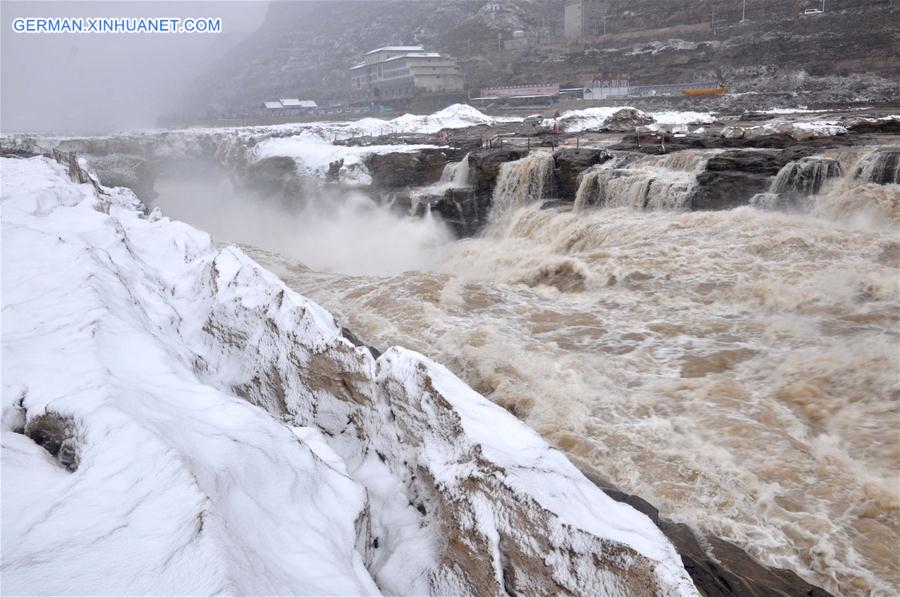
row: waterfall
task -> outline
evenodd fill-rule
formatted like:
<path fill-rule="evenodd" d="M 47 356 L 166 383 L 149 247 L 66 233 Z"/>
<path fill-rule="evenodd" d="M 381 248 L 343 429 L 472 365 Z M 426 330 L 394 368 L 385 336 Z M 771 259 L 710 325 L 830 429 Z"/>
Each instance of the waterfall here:
<path fill-rule="evenodd" d="M 469 154 L 467 153 L 460 162 L 448 162 L 444 167 L 439 181 L 426 186 L 410 189 L 409 193 L 410 203 L 410 214 L 415 215 L 421 214 L 423 205 L 427 206 L 426 212 L 430 213 L 432 203 L 446 196 L 451 189 L 464 189 L 469 187 L 470 170 L 469 165 Z"/>
<path fill-rule="evenodd" d="M 519 160 L 503 163 L 500 168 L 493 193 L 491 213 L 488 220 L 492 224 L 496 224 L 505 220 L 507 215 L 519 207 L 548 197 L 552 189 L 554 161 L 552 154 L 544 151 L 537 151 Z"/>
<path fill-rule="evenodd" d="M 826 206 L 852 204 L 855 209 L 865 211 L 865 197 L 871 196 L 873 205 L 885 202 L 878 186 L 900 184 L 900 151 L 892 148 L 854 148 L 829 151 L 822 156 L 813 156 L 790 162 L 781 169 L 767 192 L 758 194 L 751 199 L 751 205 L 759 209 L 824 213 Z M 829 180 L 837 181 L 829 184 Z"/>
<path fill-rule="evenodd" d="M 470 171 L 469 162 L 469 154 L 467 153 L 460 162 L 450 162 L 445 165 L 439 182 L 447 185 L 447 188 L 461 188 L 469 185 L 469 175 Z"/>
<path fill-rule="evenodd" d="M 843 176 L 843 170 L 840 163 L 836 159 L 810 157 L 790 162 L 781 169 L 770 187 L 769 192 L 775 194 L 791 193 L 805 196 L 818 194 L 828 179 Z"/>
<path fill-rule="evenodd" d="M 864 165 L 859 168 L 856 177 L 860 181 L 878 184 L 900 184 L 900 150 L 892 149 L 877 151 L 870 155 Z"/>
<path fill-rule="evenodd" d="M 628 207 L 636 209 L 680 209 L 686 207 L 696 182 L 696 174 L 704 169 L 710 153 L 685 151 L 663 156 L 645 156 L 624 165 L 622 159 L 595 166 L 581 174 L 575 201 L 575 209 L 582 209 L 589 206 L 612 207 Z"/>

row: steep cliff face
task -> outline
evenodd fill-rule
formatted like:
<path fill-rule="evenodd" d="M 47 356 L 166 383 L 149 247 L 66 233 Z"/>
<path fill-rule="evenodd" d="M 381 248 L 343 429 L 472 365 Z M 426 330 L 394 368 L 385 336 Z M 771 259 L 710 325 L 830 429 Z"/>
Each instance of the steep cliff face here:
<path fill-rule="evenodd" d="M 569 43 L 561 35 L 563 7 L 561 0 L 461 0 L 449 2 L 425 1 L 409 2 L 333 2 L 273 3 L 262 27 L 192 88 L 189 102 L 194 112 L 235 112 L 252 108 L 263 99 L 288 95 L 310 97 L 320 100 L 342 99 L 350 86 L 346 70 L 367 50 L 386 44 L 419 43 L 457 57 L 472 91 L 488 85 L 531 83 L 547 80 L 574 81 L 583 72 L 624 72 L 638 85 L 718 79 L 738 91 L 789 91 L 830 92 L 837 98 L 890 99 L 900 68 L 894 23 L 900 16 L 900 8 L 889 0 L 847 0 L 828 4 L 826 13 L 802 17 L 803 10 L 819 4 L 806 0 L 749 0 L 746 21 L 741 23 L 741 3 L 728 0 L 679 1 L 645 0 L 610 2 L 606 19 L 606 35 Z M 554 32 L 545 42 L 514 50 L 504 50 L 501 43 L 518 28 L 532 33 L 548 29 Z M 839 78 L 870 72 L 870 77 L 843 81 Z"/>

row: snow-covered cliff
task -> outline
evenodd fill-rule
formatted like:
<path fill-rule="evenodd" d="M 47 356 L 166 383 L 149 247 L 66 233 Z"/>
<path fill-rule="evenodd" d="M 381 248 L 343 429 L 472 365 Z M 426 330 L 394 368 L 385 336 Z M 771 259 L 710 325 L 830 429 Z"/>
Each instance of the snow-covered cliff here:
<path fill-rule="evenodd" d="M 2 413 L 2 567 L 5 593 L 26 593 L 459 594 L 548 593 L 690 595 L 696 592 L 673 547 L 647 517 L 601 493 L 561 454 L 506 411 L 484 399 L 440 365 L 400 347 L 375 358 L 368 348 L 351 344 L 328 312 L 291 290 L 233 246 L 218 250 L 205 234 L 153 212 L 147 216 L 131 192 L 73 183 L 62 166 L 46 158 L 2 159 Z"/>

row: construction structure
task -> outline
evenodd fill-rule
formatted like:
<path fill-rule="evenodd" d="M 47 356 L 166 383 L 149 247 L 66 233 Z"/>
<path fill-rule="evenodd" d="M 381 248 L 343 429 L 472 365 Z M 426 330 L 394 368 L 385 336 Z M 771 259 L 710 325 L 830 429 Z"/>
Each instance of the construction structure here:
<path fill-rule="evenodd" d="M 350 68 L 351 93 L 355 101 L 381 102 L 387 100 L 407 99 L 420 94 L 438 94 L 461 93 L 465 89 L 462 73 L 456 61 L 437 52 L 426 51 L 423 46 L 385 46 L 366 53 L 362 62 Z"/>

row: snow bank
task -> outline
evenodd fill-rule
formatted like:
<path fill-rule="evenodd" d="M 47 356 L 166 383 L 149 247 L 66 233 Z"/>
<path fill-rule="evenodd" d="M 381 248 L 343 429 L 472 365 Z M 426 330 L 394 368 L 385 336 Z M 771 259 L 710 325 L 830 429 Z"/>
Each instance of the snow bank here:
<path fill-rule="evenodd" d="M 132 194 L 119 190 L 99 197 L 91 186 L 71 183 L 60 165 L 39 158 L 3 161 L 2 502 L 4 591 L 11 593 L 324 594 L 466 594 L 539 593 L 696 595 L 677 553 L 648 518 L 597 490 L 565 457 L 511 415 L 474 392 L 444 368 L 415 353 L 393 347 L 376 360 L 368 349 L 350 344 L 328 312 L 291 290 L 233 246 L 218 251 L 206 235 L 154 213 L 145 218 Z"/>
<path fill-rule="evenodd" d="M 631 123 L 631 127 L 652 123 L 652 118 L 647 114 L 632 107 L 597 107 L 578 110 L 570 110 L 562 113 L 558 118 L 545 120 L 543 126 L 552 126 L 558 121 L 565 132 L 579 132 L 591 130 L 599 130 L 608 128 L 615 123 L 626 122 Z"/>
<path fill-rule="evenodd" d="M 440 146 L 423 144 L 407 145 L 401 144 L 387 145 L 354 146 L 336 145 L 325 140 L 319 134 L 304 132 L 300 134 L 287 137 L 272 137 L 259 142 L 253 149 L 253 160 L 260 160 L 271 157 L 288 157 L 295 160 L 299 173 L 317 176 L 323 176 L 333 162 L 343 160 L 341 173 L 348 176 L 355 170 L 362 172 L 364 160 L 368 155 L 390 153 L 411 153 L 426 149 L 440 149 Z"/>
<path fill-rule="evenodd" d="M 355 122 L 354 128 L 361 133 L 376 135 L 403 133 L 414 133 L 429 134 L 436 133 L 443 129 L 456 129 L 482 125 L 492 125 L 504 122 L 521 122 L 523 118 L 513 117 L 494 117 L 486 115 L 468 104 L 455 104 L 430 115 L 419 115 L 405 114 L 392 120 L 384 121 L 370 118 Z"/>
<path fill-rule="evenodd" d="M 745 138 L 749 139 L 772 135 L 786 135 L 798 141 L 803 141 L 819 137 L 827 137 L 847 134 L 848 130 L 843 126 L 833 121 L 786 122 L 778 121 L 752 127 L 727 127 L 722 130 L 722 136 L 728 138 Z"/>
<path fill-rule="evenodd" d="M 655 121 L 646 127 L 647 130 L 654 131 L 662 131 L 672 133 L 688 133 L 691 125 L 713 124 L 718 121 L 712 113 L 688 112 L 665 112 L 651 113 L 650 115 Z M 705 131 L 701 128 L 694 131 L 698 135 Z"/>
<path fill-rule="evenodd" d="M 379 592 L 355 547 L 357 520 L 363 517 L 367 498 L 364 489 L 320 460 L 281 423 L 245 401 L 197 380 L 196 362 L 179 337 L 181 321 L 190 314 L 178 283 L 196 275 L 198 260 L 212 251 L 208 237 L 175 222 L 142 220 L 127 196 L 118 195 L 107 205 L 97 199 L 91 186 L 70 184 L 60 166 L 44 160 L 3 160 L 2 369 L 4 421 L 19 420 L 31 432 L 51 413 L 69 421 L 79 460 L 76 472 L 68 472 L 32 440 L 5 427 L 2 432 L 3 591 L 9 594 L 147 594 L 373 594 Z M 320 330 L 327 316 L 321 312 L 322 322 L 309 320 L 311 330 Z"/>

